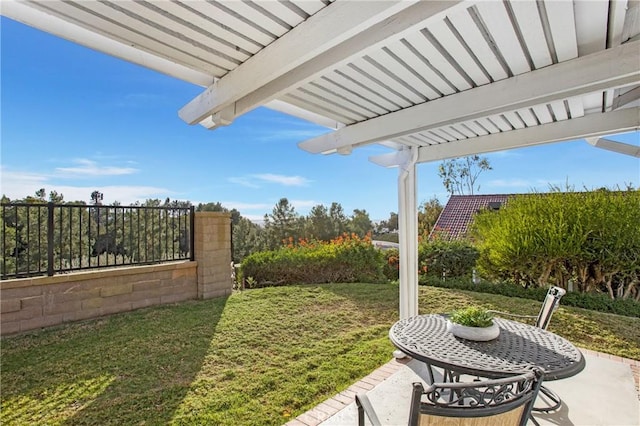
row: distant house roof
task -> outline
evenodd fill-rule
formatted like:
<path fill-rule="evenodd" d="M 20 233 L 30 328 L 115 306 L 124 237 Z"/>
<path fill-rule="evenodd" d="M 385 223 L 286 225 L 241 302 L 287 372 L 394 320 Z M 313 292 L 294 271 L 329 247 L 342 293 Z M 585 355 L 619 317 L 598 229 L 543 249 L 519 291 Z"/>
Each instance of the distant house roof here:
<path fill-rule="evenodd" d="M 464 237 L 474 216 L 479 210 L 488 209 L 498 210 L 508 199 L 517 194 L 494 194 L 492 195 L 452 195 L 442 211 L 433 229 L 430 234 L 430 238 L 437 234 L 442 238 L 450 240 L 455 240 Z"/>

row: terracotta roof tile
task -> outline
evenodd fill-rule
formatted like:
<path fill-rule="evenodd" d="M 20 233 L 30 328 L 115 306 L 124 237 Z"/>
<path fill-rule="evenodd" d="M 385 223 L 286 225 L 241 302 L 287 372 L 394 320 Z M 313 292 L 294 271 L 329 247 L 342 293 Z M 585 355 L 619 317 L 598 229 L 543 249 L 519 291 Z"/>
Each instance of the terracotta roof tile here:
<path fill-rule="evenodd" d="M 474 215 L 480 210 L 496 206 L 501 205 L 516 194 L 494 194 L 492 195 L 455 195 L 451 196 L 440 215 L 430 235 L 430 239 L 437 233 L 441 238 L 451 240 L 459 239 L 464 237 L 472 220 Z"/>

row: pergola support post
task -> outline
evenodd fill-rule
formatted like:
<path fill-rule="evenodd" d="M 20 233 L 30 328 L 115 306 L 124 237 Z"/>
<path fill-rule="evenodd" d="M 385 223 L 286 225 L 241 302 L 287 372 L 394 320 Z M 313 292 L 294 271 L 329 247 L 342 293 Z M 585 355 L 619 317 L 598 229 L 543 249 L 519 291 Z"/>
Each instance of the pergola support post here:
<path fill-rule="evenodd" d="M 399 273 L 399 314 L 401 320 L 418 314 L 418 224 L 417 217 L 416 164 L 418 153 L 417 148 L 412 147 L 407 160 L 399 166 L 398 187 L 398 193 L 399 249 L 400 268 Z"/>

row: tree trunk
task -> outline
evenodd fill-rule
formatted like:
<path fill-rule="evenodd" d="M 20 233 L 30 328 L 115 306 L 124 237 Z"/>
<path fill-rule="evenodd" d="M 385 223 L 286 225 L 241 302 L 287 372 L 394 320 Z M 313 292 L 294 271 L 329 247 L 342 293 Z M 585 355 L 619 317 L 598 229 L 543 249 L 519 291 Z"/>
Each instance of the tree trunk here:
<path fill-rule="evenodd" d="M 545 264 L 542 274 L 539 276 L 538 281 L 538 286 L 541 287 L 545 287 L 547 283 L 555 262 L 553 261 L 549 261 L 549 262 Z"/>
<path fill-rule="evenodd" d="M 578 290 L 582 293 L 586 292 L 587 285 L 588 265 L 578 265 L 577 267 L 576 265 L 577 284 Z"/>
<path fill-rule="evenodd" d="M 626 299 L 630 297 L 636 287 L 638 283 L 638 280 L 632 280 L 627 287 L 623 295 L 623 299 Z M 640 292 L 637 293 L 640 294 Z"/>
<path fill-rule="evenodd" d="M 605 283 L 607 290 L 608 293 L 611 299 L 614 300 L 615 298 L 611 283 L 611 280 L 607 280 Z"/>

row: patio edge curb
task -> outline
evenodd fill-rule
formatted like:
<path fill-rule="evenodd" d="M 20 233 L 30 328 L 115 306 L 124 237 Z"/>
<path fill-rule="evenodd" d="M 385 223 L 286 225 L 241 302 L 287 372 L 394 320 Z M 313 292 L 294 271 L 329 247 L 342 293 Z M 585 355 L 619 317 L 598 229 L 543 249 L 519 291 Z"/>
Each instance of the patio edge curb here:
<path fill-rule="evenodd" d="M 402 359 L 393 359 L 380 367 L 350 386 L 345 390 L 322 402 L 310 410 L 287 422 L 284 426 L 316 426 L 335 414 L 353 402 L 356 394 L 366 392 L 372 389 L 395 373 L 412 359 L 407 357 Z"/>

